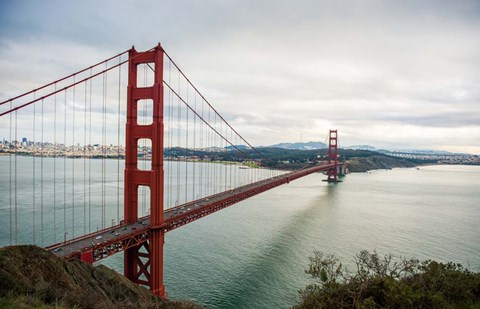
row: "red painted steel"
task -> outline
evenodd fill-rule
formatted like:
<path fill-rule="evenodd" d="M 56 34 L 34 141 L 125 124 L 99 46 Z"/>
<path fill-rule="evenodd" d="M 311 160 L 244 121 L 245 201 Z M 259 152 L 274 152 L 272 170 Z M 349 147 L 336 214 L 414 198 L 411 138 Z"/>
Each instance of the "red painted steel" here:
<path fill-rule="evenodd" d="M 163 120 L 163 60 L 164 52 L 160 44 L 155 49 L 144 52 L 137 52 L 133 47 L 129 53 L 129 71 L 127 97 L 126 151 L 125 168 L 124 218 L 126 224 L 135 223 L 138 219 L 138 187 L 142 185 L 150 188 L 151 199 L 150 212 L 150 234 L 148 238 L 148 243 L 138 243 L 125 250 L 124 265 L 125 276 L 136 283 L 147 285 L 154 294 L 162 297 L 166 297 L 163 281 L 163 255 L 164 233 L 161 229 L 163 222 L 164 175 L 163 166 L 163 137 L 164 133 Z M 137 169 L 138 153 L 138 140 L 143 138 L 150 139 L 152 144 L 152 155 L 151 170 L 147 171 Z M 152 100 L 153 106 L 153 122 L 149 125 L 139 125 L 137 119 L 137 104 L 139 100 Z M 154 84 L 150 87 L 137 87 L 137 69 L 139 64 L 148 64 L 154 67 Z"/>
<path fill-rule="evenodd" d="M 164 212 L 165 219 L 163 224 L 160 228 L 164 234 L 168 232 L 244 200 L 281 185 L 316 172 L 326 171 L 331 168 L 334 164 L 322 164 L 316 166 L 266 179 L 231 190 L 216 194 L 169 209 Z M 89 250 L 93 250 L 93 258 L 95 262 L 122 251 L 127 251 L 131 248 L 138 253 L 138 249 L 151 238 L 150 223 L 150 217 L 146 216 L 130 224 L 118 225 L 105 229 L 93 234 L 89 234 L 89 237 L 81 237 L 54 245 L 46 248 L 58 256 L 67 259 L 80 259 L 82 253 Z M 142 267 L 139 263 L 136 275 L 141 274 Z M 136 278 L 135 282 L 142 284 L 146 282 Z M 337 166 L 342 166 L 341 161 Z M 98 238 L 99 234 L 103 237 Z"/>
<path fill-rule="evenodd" d="M 87 263 L 92 264 L 93 264 L 94 261 L 93 252 L 92 248 L 81 253 L 80 260 Z"/>
<path fill-rule="evenodd" d="M 338 181 L 337 177 L 338 173 L 338 161 L 337 134 L 337 130 L 330 130 L 329 135 L 329 140 L 328 157 L 327 155 L 328 160 L 328 164 L 334 164 L 334 166 L 328 169 L 327 174 L 328 178 L 327 179 L 328 182 L 336 182 Z"/>

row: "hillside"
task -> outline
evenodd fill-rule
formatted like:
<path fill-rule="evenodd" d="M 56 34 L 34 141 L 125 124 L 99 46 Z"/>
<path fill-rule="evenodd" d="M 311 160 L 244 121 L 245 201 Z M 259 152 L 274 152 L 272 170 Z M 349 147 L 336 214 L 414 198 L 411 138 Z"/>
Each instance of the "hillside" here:
<path fill-rule="evenodd" d="M 79 261 L 66 261 L 41 248 L 34 246 L 11 246 L 0 249 L 0 308 L 129 308 L 187 308 L 194 309 L 203 307 L 190 302 L 162 300 L 153 296 L 148 290 L 133 283 L 114 271 L 102 265 L 95 267 Z"/>
<path fill-rule="evenodd" d="M 315 142 L 312 141 L 308 142 L 303 142 L 285 143 L 281 143 L 265 147 L 268 148 L 279 148 L 297 150 L 311 150 L 328 148 L 326 144 L 322 142 Z"/>
<path fill-rule="evenodd" d="M 393 157 L 379 155 L 368 157 L 354 157 L 348 160 L 348 166 L 349 172 L 365 172 L 370 170 L 381 169 L 388 169 L 400 167 L 414 167 L 417 165 L 410 161 Z"/>
<path fill-rule="evenodd" d="M 256 150 L 246 149 L 239 151 L 212 152 L 180 148 L 171 148 L 165 150 L 165 156 L 172 158 L 196 157 L 202 160 L 243 162 L 251 160 L 261 160 L 263 166 L 276 169 L 292 170 L 301 168 L 318 159 L 325 160 L 328 149 L 306 150 L 262 147 Z M 363 172 L 375 169 L 386 169 L 398 167 L 412 167 L 418 164 L 435 163 L 435 161 L 430 161 L 398 158 L 373 151 L 365 150 L 339 149 L 339 159 L 348 161 L 350 172 Z"/>

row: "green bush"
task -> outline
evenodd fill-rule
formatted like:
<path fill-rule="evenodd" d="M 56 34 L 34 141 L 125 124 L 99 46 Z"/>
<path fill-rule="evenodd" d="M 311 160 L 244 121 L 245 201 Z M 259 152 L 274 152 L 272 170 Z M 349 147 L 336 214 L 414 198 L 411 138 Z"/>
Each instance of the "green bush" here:
<path fill-rule="evenodd" d="M 449 263 L 441 263 L 430 260 L 421 262 L 417 260 L 404 258 L 394 259 L 391 255 L 381 256 L 374 252 L 363 251 L 355 256 L 355 265 L 356 269 L 353 274 L 347 269 L 332 255 L 326 255 L 320 252 L 314 252 L 314 256 L 310 258 L 310 264 L 306 272 L 314 281 L 299 293 L 299 303 L 293 308 L 480 308 L 480 274 L 471 272 L 459 264 Z"/>

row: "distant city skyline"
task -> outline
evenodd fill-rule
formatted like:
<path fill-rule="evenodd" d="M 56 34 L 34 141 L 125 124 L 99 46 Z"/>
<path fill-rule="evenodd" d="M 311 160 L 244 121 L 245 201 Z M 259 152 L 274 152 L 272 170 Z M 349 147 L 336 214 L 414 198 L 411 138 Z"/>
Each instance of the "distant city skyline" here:
<path fill-rule="evenodd" d="M 364 150 L 379 151 L 381 152 L 385 150 L 392 152 L 418 154 L 426 154 L 430 152 L 437 154 L 443 154 L 447 155 L 452 154 L 460 154 L 477 155 L 473 153 L 468 153 L 452 152 L 440 149 L 425 149 L 403 148 L 385 148 L 377 147 L 374 145 L 339 145 L 339 148 L 349 149 Z M 320 141 L 310 141 L 306 142 L 284 142 L 276 144 L 255 146 L 260 148 L 265 147 L 276 147 L 290 149 L 312 150 L 319 149 L 323 149 L 327 148 L 327 145 Z M 102 147 L 101 143 L 84 144 L 79 142 L 75 144 L 64 144 L 60 142 L 55 143 L 51 141 L 35 141 L 30 140 L 26 137 L 23 137 L 17 141 L 21 146 L 34 146 L 33 143 L 35 143 L 35 147 L 40 147 L 42 144 L 51 146 L 55 145 L 63 147 Z M 233 146 L 224 146 L 207 145 L 195 148 L 191 147 L 186 147 L 190 149 L 205 150 L 217 148 L 231 149 Z M 312 144 L 323 144 L 323 147 L 288 147 L 283 145 L 307 145 Z M 126 146 L 122 143 L 118 144 L 109 143 L 102 146 L 107 147 L 118 147 L 123 149 Z M 138 147 L 150 149 L 152 145 L 139 143 Z M 0 145 L 10 144 L 9 140 L 5 138 L 0 140 Z M 178 147 L 183 148 L 183 145 L 172 145 L 174 146 L 164 147 L 165 149 Z M 249 148 L 242 145 L 235 145 L 235 146 Z M 11 143 L 14 144 L 16 140 L 12 140 Z"/>
<path fill-rule="evenodd" d="M 322 140 L 330 129 L 338 129 L 341 145 L 367 144 L 380 148 L 431 149 L 480 154 L 480 2 L 475 0 L 378 1 L 360 1 L 302 0 L 293 2 L 268 0 L 259 2 L 239 1 L 220 2 L 216 1 L 146 2 L 142 5 L 133 2 L 91 1 L 73 2 L 49 0 L 40 2 L 22 1 L 3 1 L 0 5 L 0 99 L 4 100 L 86 67 L 134 45 L 139 50 L 148 49 L 160 42 L 217 110 L 254 146 L 266 145 L 289 141 Z M 0 136 L 8 134 L 8 127 L 0 122 Z M 107 119 L 109 129 L 116 119 Z M 95 121 L 95 134 L 101 121 Z"/>

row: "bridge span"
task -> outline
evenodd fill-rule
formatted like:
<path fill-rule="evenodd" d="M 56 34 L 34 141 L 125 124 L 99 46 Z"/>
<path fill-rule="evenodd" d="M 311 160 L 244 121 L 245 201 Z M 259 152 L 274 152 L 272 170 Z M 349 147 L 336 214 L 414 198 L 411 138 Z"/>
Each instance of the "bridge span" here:
<path fill-rule="evenodd" d="M 163 280 L 163 252 L 165 233 L 270 189 L 316 172 L 325 172 L 328 183 L 334 183 L 345 168 L 344 163 L 339 162 L 337 129 L 329 132 L 326 160 L 289 173 L 272 170 L 269 178 L 258 173 L 245 183 L 236 169 L 216 164 L 205 165 L 199 170 L 187 168 L 188 159 L 210 162 L 230 161 L 255 166 L 265 166 L 270 159 L 242 136 L 210 103 L 159 44 L 147 51 L 139 52 L 133 48 L 55 81 L 0 102 L 0 127 L 8 140 L 0 143 L 0 152 L 8 155 L 8 173 L 9 197 L 4 200 L 8 207 L 10 244 L 18 244 L 19 234 L 30 230 L 33 244 L 39 243 L 60 257 L 93 263 L 119 252 L 124 252 L 124 275 L 132 281 L 149 287 L 153 294 L 166 298 Z M 30 163 L 23 166 L 17 165 L 17 156 L 31 156 Z M 166 156 L 185 162 L 185 166 L 165 164 Z M 106 228 L 109 219 L 120 221 L 121 209 L 123 213 L 122 224 Z M 115 187 L 116 205 L 109 201 L 110 186 Z M 92 169 L 92 160 L 101 159 L 101 167 L 97 171 Z M 106 162 L 110 158 L 116 158 L 116 172 L 111 173 L 112 161 Z M 75 237 L 78 226 L 83 226 L 82 236 Z M 45 163 L 45 157 L 54 162 L 50 170 Z M 19 221 L 19 214 L 32 219 Z M 112 218 L 114 211 L 106 211 L 116 206 L 116 217 Z M 48 236 L 52 236 L 54 244 L 48 245 Z M 93 231 L 93 226 L 102 226 L 101 230 Z M 19 183 L 20 175 L 25 175 L 23 183 Z M 25 204 L 30 211 L 22 212 Z M 70 231 L 71 239 L 65 238 Z"/>
<path fill-rule="evenodd" d="M 96 262 L 114 254 L 139 245 L 149 241 L 151 229 L 160 229 L 165 233 L 199 219 L 222 209 L 279 186 L 313 173 L 327 171 L 336 165 L 334 163 L 320 162 L 316 165 L 276 176 L 193 201 L 163 211 L 163 225 L 156 227 L 150 225 L 150 216 L 141 217 L 137 222 L 129 224 L 120 224 L 85 235 L 47 247 L 51 251 L 58 256 L 67 259 L 80 259 L 89 263 Z M 338 163 L 337 167 L 341 168 L 344 163 Z"/>

